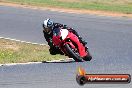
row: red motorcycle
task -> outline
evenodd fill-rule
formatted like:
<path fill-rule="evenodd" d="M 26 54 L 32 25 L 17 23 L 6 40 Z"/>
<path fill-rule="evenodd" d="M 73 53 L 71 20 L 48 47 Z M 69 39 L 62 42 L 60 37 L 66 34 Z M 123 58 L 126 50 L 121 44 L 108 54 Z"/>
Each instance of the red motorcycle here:
<path fill-rule="evenodd" d="M 73 58 L 75 61 L 80 62 L 85 61 L 89 61 L 93 58 L 92 57 L 89 52 L 87 47 L 86 47 L 81 43 L 76 35 L 71 32 L 70 33 L 67 29 L 63 29 L 57 28 L 53 30 L 53 39 L 52 37 L 53 43 L 54 45 L 59 47 L 59 48 L 63 53 L 71 58 Z"/>

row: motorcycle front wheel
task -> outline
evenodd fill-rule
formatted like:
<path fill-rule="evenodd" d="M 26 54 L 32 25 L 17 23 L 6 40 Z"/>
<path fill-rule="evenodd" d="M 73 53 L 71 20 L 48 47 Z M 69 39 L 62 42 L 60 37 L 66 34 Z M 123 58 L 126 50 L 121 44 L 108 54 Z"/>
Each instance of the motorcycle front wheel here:
<path fill-rule="evenodd" d="M 66 54 L 67 53 L 69 57 L 73 58 L 76 62 L 82 62 L 83 60 L 78 54 L 78 52 L 77 52 L 73 49 L 69 46 L 71 45 L 65 44 L 64 46 L 66 50 Z"/>

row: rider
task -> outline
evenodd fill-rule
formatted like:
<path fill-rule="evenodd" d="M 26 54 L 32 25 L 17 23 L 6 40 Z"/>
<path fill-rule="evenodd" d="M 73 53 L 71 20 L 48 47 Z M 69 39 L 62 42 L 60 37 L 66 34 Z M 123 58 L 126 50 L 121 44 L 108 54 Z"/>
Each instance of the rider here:
<path fill-rule="evenodd" d="M 77 36 L 80 42 L 84 45 L 88 44 L 87 43 L 86 41 L 82 40 L 82 36 L 81 38 L 76 31 L 72 28 L 70 27 L 66 27 L 68 26 L 60 23 L 56 23 L 49 19 L 45 19 L 47 20 L 44 20 L 42 26 L 43 26 L 43 30 L 44 36 L 46 40 L 47 41 L 49 46 L 50 46 L 50 50 L 49 48 L 50 54 L 52 54 L 53 55 L 58 53 L 62 53 L 59 49 L 59 48 L 53 45 L 52 40 L 53 35 L 53 31 L 55 28 L 59 28 L 66 29 L 70 32 L 71 32 Z"/>

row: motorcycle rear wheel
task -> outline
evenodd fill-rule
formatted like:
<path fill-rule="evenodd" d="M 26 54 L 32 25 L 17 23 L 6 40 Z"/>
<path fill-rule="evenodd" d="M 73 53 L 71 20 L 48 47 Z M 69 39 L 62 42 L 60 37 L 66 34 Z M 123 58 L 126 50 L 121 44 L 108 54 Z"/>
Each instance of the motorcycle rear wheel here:
<path fill-rule="evenodd" d="M 87 54 L 84 58 L 83 56 L 83 60 L 87 61 L 91 61 L 92 57 L 88 49 L 88 47 L 86 50 Z"/>

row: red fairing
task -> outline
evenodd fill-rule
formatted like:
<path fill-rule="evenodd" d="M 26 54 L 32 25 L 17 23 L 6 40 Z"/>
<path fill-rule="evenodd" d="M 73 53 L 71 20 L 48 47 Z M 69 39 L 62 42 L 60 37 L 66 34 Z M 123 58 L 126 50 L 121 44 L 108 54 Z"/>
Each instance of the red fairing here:
<path fill-rule="evenodd" d="M 87 51 L 85 46 L 81 43 L 80 42 L 77 36 L 71 32 L 67 31 L 69 30 L 66 31 L 66 29 L 63 29 L 59 30 L 61 29 L 57 29 L 52 33 L 54 33 L 53 36 L 52 41 L 53 39 L 53 44 L 59 47 L 60 49 L 64 54 L 70 56 L 68 57 L 73 57 L 75 61 L 83 61 L 83 59 L 86 60 L 85 58 L 89 55 L 89 52 Z"/>
<path fill-rule="evenodd" d="M 77 44 L 78 50 L 81 57 L 83 57 L 87 55 L 86 51 L 85 53 L 85 48 L 82 43 L 81 44 L 77 36 L 70 32 L 69 33 L 67 37 L 69 37 L 73 42 Z"/>
<path fill-rule="evenodd" d="M 52 41 L 53 39 L 53 44 L 57 46 L 60 46 L 61 43 L 60 36 L 53 36 Z"/>

